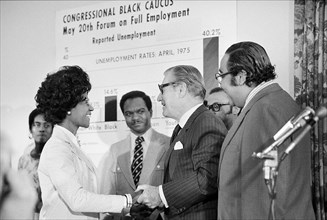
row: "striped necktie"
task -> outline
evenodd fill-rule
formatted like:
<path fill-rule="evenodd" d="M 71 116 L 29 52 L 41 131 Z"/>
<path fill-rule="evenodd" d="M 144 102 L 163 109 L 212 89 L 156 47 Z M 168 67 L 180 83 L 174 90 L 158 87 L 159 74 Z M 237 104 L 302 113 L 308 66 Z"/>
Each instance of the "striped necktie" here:
<path fill-rule="evenodd" d="M 141 136 L 138 136 L 135 141 L 135 145 L 133 161 L 131 167 L 132 174 L 135 185 L 137 187 L 140 177 L 143 166 L 143 150 L 142 143 L 144 140 L 145 139 Z"/>

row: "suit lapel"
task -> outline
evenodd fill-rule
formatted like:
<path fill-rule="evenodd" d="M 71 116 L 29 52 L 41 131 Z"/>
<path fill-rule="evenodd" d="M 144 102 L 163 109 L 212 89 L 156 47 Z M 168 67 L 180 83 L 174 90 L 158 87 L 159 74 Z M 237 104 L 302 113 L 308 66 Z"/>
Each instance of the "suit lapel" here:
<path fill-rule="evenodd" d="M 157 163 L 162 157 L 166 151 L 166 150 L 163 146 L 162 148 L 163 143 L 160 137 L 156 131 L 152 130 L 151 140 L 148 147 L 147 152 L 143 161 L 144 162 L 140 180 L 140 183 L 147 183 L 150 181 L 150 177 Z M 158 155 L 155 158 L 154 155 Z"/>
<path fill-rule="evenodd" d="M 70 148 L 73 153 L 81 160 L 85 163 L 88 168 L 95 174 L 96 174 L 96 170 L 94 165 L 93 163 L 85 154 L 81 149 L 81 148 L 71 141 L 69 137 L 62 131 L 60 129 L 56 129 L 53 135 L 56 135 L 57 137 L 65 142 L 70 145 Z"/>
<path fill-rule="evenodd" d="M 116 148 L 118 152 L 115 152 L 115 155 L 119 155 L 117 159 L 117 163 L 122 173 L 125 177 L 127 181 L 131 186 L 134 189 L 136 189 L 133 178 L 132 179 L 131 166 L 131 156 L 130 152 L 131 146 L 130 147 L 131 141 L 131 139 L 130 134 L 128 137 L 124 139 L 124 140 L 119 147 L 120 148 Z"/>
<path fill-rule="evenodd" d="M 250 110 L 254 104 L 262 98 L 271 93 L 282 89 L 280 87 L 278 84 L 274 83 L 274 84 L 268 86 L 262 90 L 257 93 L 242 111 L 240 115 L 238 116 L 234 122 L 233 126 L 231 128 L 228 132 L 223 143 L 220 156 L 220 160 L 219 167 L 220 167 L 223 156 L 232 139 L 243 122 L 244 119 L 247 114 Z"/>
<path fill-rule="evenodd" d="M 72 149 L 75 154 L 83 161 L 84 161 L 87 166 L 92 172 L 96 174 L 96 170 L 92 161 L 83 153 L 81 149 L 78 149 L 80 148 L 73 143 L 71 142 L 69 143 L 72 145 Z"/>
<path fill-rule="evenodd" d="M 200 114 L 206 110 L 207 110 L 205 106 L 203 105 L 199 106 L 187 121 L 185 125 L 175 139 L 171 144 L 170 147 L 167 152 L 167 156 L 165 161 L 165 178 L 167 177 L 166 174 L 167 175 L 169 171 L 169 176 L 172 176 L 173 174 L 178 161 L 178 158 L 173 156 L 174 147 L 177 142 L 183 140 L 185 135 L 187 136 L 187 132 L 192 125 L 194 121 L 198 116 Z"/>

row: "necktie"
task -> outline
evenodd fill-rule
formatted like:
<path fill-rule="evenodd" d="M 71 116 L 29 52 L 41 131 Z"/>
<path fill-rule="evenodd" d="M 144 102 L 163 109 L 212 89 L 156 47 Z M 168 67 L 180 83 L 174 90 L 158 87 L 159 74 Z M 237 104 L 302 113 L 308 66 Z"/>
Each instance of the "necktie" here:
<path fill-rule="evenodd" d="M 141 172 L 143 167 L 143 152 L 142 143 L 144 140 L 145 139 L 141 136 L 138 136 L 135 141 L 135 145 L 133 161 L 131 167 L 132 174 L 135 185 L 137 186 L 139 181 Z"/>
<path fill-rule="evenodd" d="M 178 123 L 174 129 L 173 134 L 172 132 L 172 136 L 170 140 L 170 145 L 172 143 L 178 134 L 181 129 L 181 128 Z"/>

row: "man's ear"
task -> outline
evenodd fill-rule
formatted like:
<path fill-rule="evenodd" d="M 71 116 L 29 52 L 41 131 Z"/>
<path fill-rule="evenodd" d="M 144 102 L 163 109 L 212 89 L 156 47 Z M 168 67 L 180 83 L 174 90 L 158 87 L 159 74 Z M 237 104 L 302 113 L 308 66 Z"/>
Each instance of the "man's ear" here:
<path fill-rule="evenodd" d="M 180 82 L 179 88 L 178 88 L 180 96 L 183 97 L 186 95 L 188 90 L 187 91 L 187 86 L 185 82 Z"/>
<path fill-rule="evenodd" d="M 237 85 L 244 85 L 246 81 L 246 77 L 247 75 L 246 71 L 242 70 L 235 76 L 235 81 Z"/>

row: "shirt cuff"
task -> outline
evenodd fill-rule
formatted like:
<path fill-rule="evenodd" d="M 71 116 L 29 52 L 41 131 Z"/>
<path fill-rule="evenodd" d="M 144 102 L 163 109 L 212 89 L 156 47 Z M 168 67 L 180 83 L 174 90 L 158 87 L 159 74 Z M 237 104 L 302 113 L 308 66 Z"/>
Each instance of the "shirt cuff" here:
<path fill-rule="evenodd" d="M 131 194 L 125 194 L 126 200 L 126 207 L 124 208 L 131 208 L 132 204 L 132 198 Z"/>
<path fill-rule="evenodd" d="M 162 201 L 166 208 L 168 208 L 169 207 L 166 199 L 164 195 L 162 185 L 159 185 L 159 194 Z"/>

